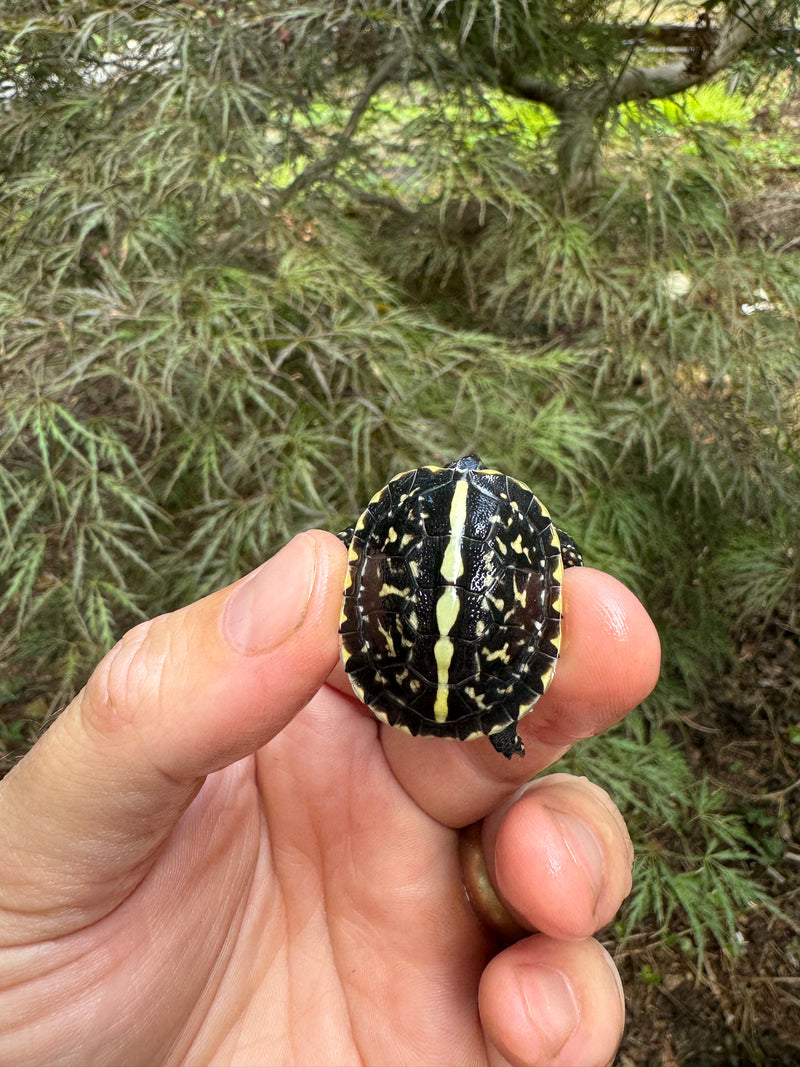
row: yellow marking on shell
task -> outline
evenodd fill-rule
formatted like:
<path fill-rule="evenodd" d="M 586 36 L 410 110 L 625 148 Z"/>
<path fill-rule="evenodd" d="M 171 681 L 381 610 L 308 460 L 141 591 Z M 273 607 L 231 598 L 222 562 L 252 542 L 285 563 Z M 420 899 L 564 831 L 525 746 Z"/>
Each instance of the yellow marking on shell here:
<path fill-rule="evenodd" d="M 553 638 L 551 640 L 552 645 L 556 648 L 558 654 L 560 652 L 562 637 L 560 630 L 559 633 Z"/>
<path fill-rule="evenodd" d="M 463 740 L 468 741 L 476 740 L 482 737 L 486 736 L 482 730 L 478 729 L 464 736 Z M 498 732 L 506 726 L 504 726 L 490 731 L 493 734 Z"/>
<path fill-rule="evenodd" d="M 445 723 L 448 716 L 448 686 L 449 670 L 454 648 L 452 640 L 446 636 L 442 636 L 437 641 L 434 647 L 434 655 L 437 666 L 437 693 L 434 705 L 434 717 L 437 723 Z"/>
<path fill-rule="evenodd" d="M 408 588 L 404 589 L 385 583 L 384 583 L 380 590 L 378 595 L 382 598 L 393 595 L 404 597 L 404 598 L 410 596 L 410 591 Z"/>
<path fill-rule="evenodd" d="M 378 629 L 384 638 L 386 643 L 387 651 L 390 656 L 395 656 L 395 650 L 394 641 L 390 632 L 379 622 L 378 625 Z"/>
<path fill-rule="evenodd" d="M 553 610 L 559 612 L 559 614 L 563 614 L 563 598 L 561 594 L 554 598 L 552 605 Z"/>
<path fill-rule="evenodd" d="M 455 482 L 450 508 L 449 519 L 450 532 L 439 572 L 447 584 L 437 601 L 436 610 L 437 627 L 440 635 L 434 647 L 434 656 L 437 667 L 437 690 L 434 706 L 434 718 L 439 723 L 446 722 L 448 715 L 449 674 L 454 648 L 453 642 L 448 635 L 455 624 L 460 608 L 460 603 L 455 583 L 465 570 L 461 550 L 467 516 L 467 481 L 462 479 Z"/>
<path fill-rule="evenodd" d="M 468 483 L 464 480 L 460 480 L 455 483 L 449 518 L 450 534 L 441 565 L 440 572 L 446 582 L 454 583 L 463 573 L 464 568 L 461 550 L 467 515 L 467 495 Z"/>
<path fill-rule="evenodd" d="M 357 682 L 352 676 L 349 676 L 351 686 L 355 693 L 362 702 L 366 704 L 364 687 Z"/>
<path fill-rule="evenodd" d="M 547 689 L 553 677 L 555 670 L 555 663 L 540 675 L 540 679 L 543 689 L 543 691 Z"/>
<path fill-rule="evenodd" d="M 437 692 L 434 704 L 434 716 L 437 722 L 444 723 L 448 718 L 449 672 L 454 650 L 453 642 L 448 635 L 457 618 L 460 607 L 460 602 L 455 588 L 447 586 L 437 602 L 436 615 L 440 636 L 434 647 L 434 656 L 437 667 Z"/>
<path fill-rule="evenodd" d="M 464 692 L 480 710 L 484 710 L 486 707 L 486 700 L 484 694 L 478 693 L 474 687 L 467 687 Z"/>
<path fill-rule="evenodd" d="M 386 540 L 390 543 L 394 543 L 397 539 L 397 532 L 393 526 L 387 531 Z"/>
<path fill-rule="evenodd" d="M 564 571 L 563 561 L 560 552 L 555 561 L 553 569 L 553 581 L 560 583 L 562 582 Z"/>
<path fill-rule="evenodd" d="M 447 636 L 455 623 L 460 609 L 460 603 L 456 588 L 447 585 L 436 603 L 436 616 L 438 629 L 441 636 Z"/>
<path fill-rule="evenodd" d="M 352 564 L 357 563 L 361 557 L 355 546 L 354 540 L 351 540 L 348 549 L 348 567 L 345 578 L 344 589 L 344 593 L 347 594 L 354 584 Z"/>
<path fill-rule="evenodd" d="M 386 713 L 373 706 L 370 706 L 373 713 L 378 719 L 388 725 L 392 725 Z M 404 732 L 410 735 L 412 732 L 409 727 L 401 723 L 395 723 L 394 726 Z"/>
<path fill-rule="evenodd" d="M 506 644 L 500 648 L 490 652 L 484 650 L 483 657 L 486 662 L 490 662 L 498 659 L 508 663 L 509 658 L 508 653 L 508 645 Z"/>
<path fill-rule="evenodd" d="M 516 553 L 521 554 L 523 551 L 522 537 L 519 533 L 517 537 L 511 544 L 511 547 Z"/>

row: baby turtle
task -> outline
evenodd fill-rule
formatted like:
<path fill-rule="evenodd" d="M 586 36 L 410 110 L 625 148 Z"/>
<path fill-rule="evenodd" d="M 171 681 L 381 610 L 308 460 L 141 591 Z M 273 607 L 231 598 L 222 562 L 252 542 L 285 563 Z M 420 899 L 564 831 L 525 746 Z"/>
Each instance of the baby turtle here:
<path fill-rule="evenodd" d="M 340 627 L 342 660 L 356 694 L 383 721 L 408 733 L 469 740 L 485 735 L 506 758 L 525 752 L 517 731 L 518 720 L 528 713 L 552 680 L 560 648 L 562 617 L 561 585 L 564 568 L 583 564 L 574 540 L 554 526 L 546 509 L 525 484 L 486 466 L 473 453 L 446 466 L 425 466 L 397 475 L 373 497 L 356 523 L 339 535 L 348 547 L 349 562 Z"/>

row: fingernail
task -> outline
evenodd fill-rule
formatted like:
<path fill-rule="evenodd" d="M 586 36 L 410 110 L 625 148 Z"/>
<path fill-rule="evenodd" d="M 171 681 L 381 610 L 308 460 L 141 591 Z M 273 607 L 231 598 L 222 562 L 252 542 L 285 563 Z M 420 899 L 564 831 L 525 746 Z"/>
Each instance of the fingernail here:
<path fill-rule="evenodd" d="M 527 964 L 518 969 L 518 979 L 520 992 L 527 1016 L 547 1040 L 554 1058 L 577 1028 L 579 1021 L 579 1007 L 572 984 L 562 972 L 550 966 L 539 964 Z"/>
<path fill-rule="evenodd" d="M 584 873 L 591 889 L 594 906 L 606 881 L 606 868 L 605 855 L 601 844 L 594 832 L 582 818 L 572 813 L 549 808 L 552 817 L 558 827 L 567 850 L 575 862 Z"/>
<path fill-rule="evenodd" d="M 237 651 L 250 655 L 262 653 L 276 647 L 303 624 L 314 584 L 316 564 L 316 542 L 312 534 L 305 533 L 297 536 L 269 560 L 256 569 L 231 595 L 224 609 L 222 625 L 226 639 Z"/>
<path fill-rule="evenodd" d="M 622 1017 L 624 1021 L 626 1011 L 625 992 L 619 972 L 614 960 L 606 950 L 603 950 L 603 959 L 612 975 L 616 989 L 618 994 L 622 1012 Z"/>

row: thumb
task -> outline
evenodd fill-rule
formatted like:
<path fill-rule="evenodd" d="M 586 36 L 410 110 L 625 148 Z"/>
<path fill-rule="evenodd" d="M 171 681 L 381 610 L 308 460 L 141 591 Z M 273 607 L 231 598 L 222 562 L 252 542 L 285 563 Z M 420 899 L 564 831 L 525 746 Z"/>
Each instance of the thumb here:
<path fill-rule="evenodd" d="M 346 559 L 343 547 L 332 535 L 314 531 L 300 535 L 250 575 L 192 605 L 135 627 L 108 653 L 75 699 L 0 786 L 0 943 L 10 944 L 65 933 L 107 914 L 138 884 L 206 775 L 253 752 L 276 735 L 321 687 L 337 660 L 337 630 Z"/>

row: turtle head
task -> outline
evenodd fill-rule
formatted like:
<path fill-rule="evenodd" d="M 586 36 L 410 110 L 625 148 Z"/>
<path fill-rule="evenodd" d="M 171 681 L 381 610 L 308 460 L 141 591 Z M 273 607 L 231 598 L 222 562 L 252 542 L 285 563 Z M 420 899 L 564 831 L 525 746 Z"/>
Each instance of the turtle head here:
<path fill-rule="evenodd" d="M 479 470 L 485 468 L 479 456 L 475 452 L 468 455 L 447 465 L 448 468 L 461 471 L 468 470 Z"/>

